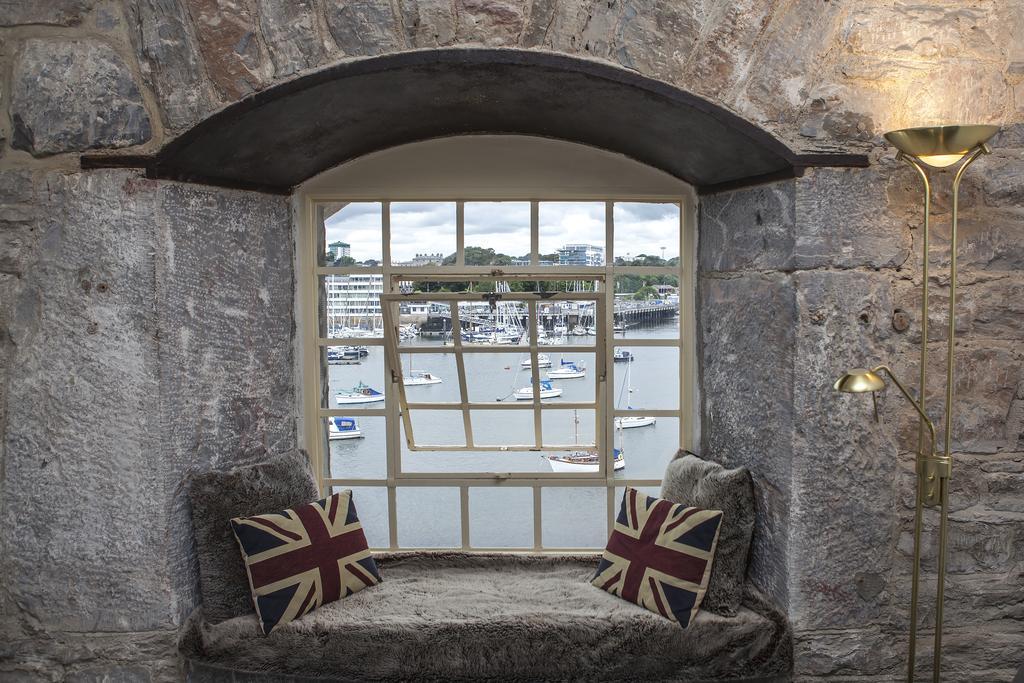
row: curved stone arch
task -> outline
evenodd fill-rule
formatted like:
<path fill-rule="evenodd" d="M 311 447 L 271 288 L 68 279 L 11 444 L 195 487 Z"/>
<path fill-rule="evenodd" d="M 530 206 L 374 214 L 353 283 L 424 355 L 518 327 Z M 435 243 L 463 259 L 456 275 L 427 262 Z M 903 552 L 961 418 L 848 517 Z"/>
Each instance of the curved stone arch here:
<path fill-rule="evenodd" d="M 668 84 L 607 63 L 539 51 L 459 48 L 405 52 L 341 63 L 261 91 L 208 117 L 149 157 L 83 156 L 83 167 L 144 166 L 151 177 L 283 193 L 327 169 L 375 151 L 434 138 L 470 134 L 516 134 L 555 138 L 616 152 L 666 172 L 706 192 L 801 175 L 806 166 L 867 166 L 866 156 L 854 155 L 805 155 L 795 153 L 769 133 L 724 108 Z"/>

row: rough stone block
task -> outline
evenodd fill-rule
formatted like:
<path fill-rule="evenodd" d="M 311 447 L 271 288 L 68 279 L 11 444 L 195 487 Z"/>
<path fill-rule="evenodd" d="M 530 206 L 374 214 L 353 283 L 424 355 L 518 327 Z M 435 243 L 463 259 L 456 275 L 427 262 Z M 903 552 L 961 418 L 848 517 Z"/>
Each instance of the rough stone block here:
<path fill-rule="evenodd" d="M 259 0 L 260 24 L 274 67 L 274 75 L 279 78 L 286 77 L 318 65 L 324 58 L 325 51 L 319 30 L 316 8 L 312 0 Z"/>
<path fill-rule="evenodd" d="M 15 347 L 8 394 L 19 398 L 8 403 L 3 489 L 4 583 L 18 609 L 19 617 L 46 630 L 121 631 L 157 629 L 170 622 L 166 563 L 162 463 L 158 416 L 159 388 L 154 371 L 157 351 L 152 253 L 155 194 L 143 191 L 128 198 L 125 191 L 131 172 L 104 172 L 66 176 L 50 174 L 45 190 L 48 201 L 37 263 L 25 276 L 8 331 Z"/>
<path fill-rule="evenodd" d="M 908 259 L 912 245 L 910 233 L 902 219 L 889 205 L 885 189 L 891 178 L 874 168 L 864 169 L 815 169 L 795 181 L 796 191 L 795 201 L 798 229 L 796 233 L 794 266 L 804 269 L 827 267 L 850 268 L 865 266 L 875 268 L 897 268 Z"/>
<path fill-rule="evenodd" d="M 702 360 L 702 455 L 727 466 L 747 465 L 754 480 L 757 521 L 753 541 L 750 577 L 783 605 L 787 602 L 787 563 L 790 502 L 792 403 L 792 371 L 796 314 L 793 282 L 788 276 L 751 274 L 728 277 L 700 277 L 700 356 Z"/>
<path fill-rule="evenodd" d="M 187 0 L 200 49 L 205 61 L 207 74 L 221 93 L 230 100 L 236 100 L 249 93 L 262 88 L 269 76 L 257 26 L 257 19 L 250 10 L 247 3 L 234 0 Z"/>
<path fill-rule="evenodd" d="M 0 0 L 0 26 L 11 26 L 37 24 L 60 26 L 74 26 L 79 24 L 94 4 L 94 0 Z"/>
<path fill-rule="evenodd" d="M 165 475 L 174 492 L 169 502 L 169 561 L 182 617 L 195 605 L 196 568 L 191 546 L 191 527 L 187 499 L 180 487 L 191 472 L 259 461 L 267 454 L 295 448 L 297 401 L 295 394 L 293 248 L 290 214 L 286 200 L 274 196 L 218 190 L 174 183 L 164 186 L 156 226 L 157 258 L 157 300 L 162 330 L 159 363 Z"/>
<path fill-rule="evenodd" d="M 655 0 L 646 0 L 642 2 L 623 3 L 618 17 L 609 14 L 603 15 L 611 25 L 611 58 L 626 67 L 668 82 L 678 82 L 697 40 L 704 17 L 700 11 L 693 6 L 697 3 L 663 2 Z M 605 57 L 606 48 L 600 40 L 589 39 L 584 45 L 585 50 L 599 57 Z M 601 26 L 591 20 L 589 29 Z"/>
<path fill-rule="evenodd" d="M 518 44 L 524 21 L 524 3 L 520 0 L 456 0 L 456 42 L 481 44 L 491 47 L 510 47 Z"/>
<path fill-rule="evenodd" d="M 1013 208 L 996 208 L 981 206 L 974 203 L 961 209 L 958 227 L 958 266 L 962 274 L 977 270 L 1024 271 L 1024 210 Z M 948 277 L 951 227 L 947 216 L 940 216 L 933 223 L 931 233 L 930 264 L 934 275 Z"/>
<path fill-rule="evenodd" d="M 956 338 L 964 341 L 996 339 L 1009 340 L 1024 338 L 1024 273 L 1009 272 L 973 277 L 969 272 L 959 276 L 956 311 Z M 948 277 L 930 278 L 928 336 L 930 341 L 942 341 L 948 338 L 948 312 L 949 300 Z M 908 342 L 919 344 L 921 336 L 920 311 L 922 292 L 920 282 L 901 281 L 897 284 L 895 306 L 905 312 L 911 322 L 905 336 Z"/>
<path fill-rule="evenodd" d="M 701 197 L 700 205 L 700 224 L 698 246 L 700 267 L 703 271 L 786 270 L 792 268 L 795 222 L 794 187 L 792 181 L 777 183 Z"/>
<path fill-rule="evenodd" d="M 348 56 L 371 56 L 388 53 L 402 48 L 400 23 L 395 15 L 390 3 L 383 3 L 376 0 L 324 0 L 328 28 L 338 47 Z"/>
<path fill-rule="evenodd" d="M 417 48 L 446 46 L 451 44 L 455 37 L 456 19 L 451 0 L 398 0 L 403 25 L 410 45 Z"/>
<path fill-rule="evenodd" d="M 99 148 L 117 148 L 140 144 L 151 138 L 151 125 L 139 89 L 126 65 L 109 46 L 92 40 L 32 39 L 26 41 L 15 61 L 11 96 L 12 146 L 40 156 Z"/>
<path fill-rule="evenodd" d="M 755 58 L 754 48 L 778 4 L 771 0 L 741 0 L 734 2 L 724 3 L 708 11 L 705 16 L 695 17 L 690 9 L 689 24 L 680 26 L 681 31 L 676 38 L 676 32 L 669 33 L 682 43 L 682 54 L 689 54 L 686 43 L 691 42 L 692 55 L 686 62 L 682 82 L 698 93 L 723 99 L 747 71 L 749 63 Z"/>
<path fill-rule="evenodd" d="M 819 271 L 794 275 L 799 318 L 794 365 L 792 504 L 790 514 L 791 547 L 799 548 L 799 555 L 790 558 L 791 617 L 797 629 L 849 627 L 881 618 L 888 598 L 886 587 L 893 535 L 892 513 L 895 494 L 896 448 L 892 434 L 872 423 L 870 400 L 862 396 L 836 394 L 831 384 L 847 368 L 868 365 L 886 357 L 893 333 L 889 321 L 891 283 L 888 275 L 878 273 Z"/>
<path fill-rule="evenodd" d="M 144 77 L 155 92 L 165 121 L 171 129 L 180 129 L 195 123 L 215 106 L 200 56 L 191 34 L 185 9 L 178 0 L 132 0 L 126 4 L 126 12 L 135 49 L 139 56 L 140 68 Z"/>

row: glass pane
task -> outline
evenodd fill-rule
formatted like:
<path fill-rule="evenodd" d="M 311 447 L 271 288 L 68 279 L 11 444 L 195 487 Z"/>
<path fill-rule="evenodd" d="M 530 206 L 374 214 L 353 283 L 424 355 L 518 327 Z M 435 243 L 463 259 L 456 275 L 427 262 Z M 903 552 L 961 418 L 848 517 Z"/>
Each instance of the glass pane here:
<path fill-rule="evenodd" d="M 353 491 L 352 498 L 358 516 L 363 528 L 368 544 L 372 548 L 389 548 L 389 521 L 387 495 L 387 487 L 354 487 L 334 486 L 331 492 L 336 493 L 349 488 Z"/>
<path fill-rule="evenodd" d="M 543 441 L 545 446 L 565 445 L 569 446 L 576 445 L 582 447 L 596 447 L 596 410 L 542 410 Z"/>
<path fill-rule="evenodd" d="M 459 310 L 462 343 L 472 345 L 508 345 L 527 344 L 526 326 L 527 306 L 525 302 L 511 301 L 497 301 L 493 308 L 485 301 L 478 302 L 459 302 Z M 497 283 L 476 283 L 473 287 L 473 291 L 509 291 L 507 283 Z"/>
<path fill-rule="evenodd" d="M 384 376 L 384 350 L 382 346 L 333 346 L 321 347 L 321 368 L 325 368 L 328 380 L 324 385 L 323 408 L 352 410 L 373 409 L 383 409 L 385 388 Z"/>
<path fill-rule="evenodd" d="M 399 346 L 432 346 L 443 347 L 451 343 L 451 320 L 449 304 L 426 300 L 410 300 L 399 302 Z"/>
<path fill-rule="evenodd" d="M 448 451 L 444 450 L 418 451 L 410 451 L 406 443 L 404 425 L 400 429 L 402 438 L 401 442 L 402 456 L 402 472 L 428 473 L 495 473 L 524 472 L 528 473 L 547 472 L 552 471 L 540 451 L 520 450 L 482 451 Z M 460 411 L 434 411 L 436 421 L 449 425 L 452 431 L 462 430 L 462 420 Z M 511 411 L 491 411 L 496 413 L 495 420 L 513 415 Z M 519 437 L 507 428 L 506 432 L 510 438 Z M 478 438 L 476 426 L 478 424 L 474 416 L 474 437 Z M 525 436 L 532 439 L 532 426 Z M 532 411 L 521 411 L 525 415 L 532 415 Z M 502 437 L 488 437 L 492 442 Z"/>
<path fill-rule="evenodd" d="M 581 266 L 601 266 L 605 264 L 605 202 L 540 202 L 539 207 L 539 248 L 541 265 Z"/>
<path fill-rule="evenodd" d="M 531 237 L 530 232 L 530 204 L 526 202 L 466 202 L 464 206 L 464 226 L 465 264 L 473 266 L 492 265 L 496 266 L 513 265 L 529 265 Z"/>
<path fill-rule="evenodd" d="M 539 303 L 537 307 L 539 324 L 538 339 L 539 344 L 545 346 L 572 344 L 594 344 L 597 331 L 597 306 L 595 301 L 584 301 L 565 300 Z M 558 282 L 560 291 L 592 291 L 593 282 Z"/>
<path fill-rule="evenodd" d="M 496 548 L 533 548 L 533 490 L 528 487 L 470 487 L 469 492 L 470 543 L 473 547 Z"/>
<path fill-rule="evenodd" d="M 455 353 L 448 348 L 449 353 L 410 353 L 400 354 L 405 392 L 407 400 L 412 403 L 421 402 L 437 403 L 460 402 L 460 396 L 457 365 Z"/>
<path fill-rule="evenodd" d="M 417 446 L 431 445 L 450 446 L 466 446 L 465 433 L 461 411 L 437 410 L 410 410 L 410 416 L 415 441 Z"/>
<path fill-rule="evenodd" d="M 321 245 L 319 266 L 382 266 L 382 206 L 380 202 L 350 203 L 339 202 L 318 204 L 315 209 L 318 223 L 321 227 L 319 234 Z"/>
<path fill-rule="evenodd" d="M 620 275 L 615 277 L 615 318 L 614 335 L 616 339 L 628 338 L 679 339 L 680 320 L 679 279 L 675 276 L 629 275 Z"/>
<path fill-rule="evenodd" d="M 535 444 L 534 415 L 533 410 L 478 410 L 470 412 L 475 445 L 509 446 L 518 445 L 531 446 Z"/>
<path fill-rule="evenodd" d="M 452 487 L 399 487 L 396 492 L 398 546 L 406 548 L 448 548 L 461 546 L 461 511 L 459 489 Z"/>
<path fill-rule="evenodd" d="M 588 353 L 562 353 L 553 348 L 548 353 L 544 354 L 551 363 L 550 367 L 542 368 L 541 379 L 549 382 L 553 388 L 562 391 L 560 400 L 575 402 L 587 402 L 592 403 L 596 401 L 596 367 L 594 354 Z M 539 363 L 543 365 L 543 358 L 538 354 Z"/>
<path fill-rule="evenodd" d="M 439 266 L 447 259 L 453 264 L 456 247 L 456 204 L 452 202 L 395 202 L 390 205 L 391 261 L 394 266 Z"/>
<path fill-rule="evenodd" d="M 679 448 L 679 418 L 643 416 L 642 412 L 635 416 L 619 417 L 615 418 L 614 446 L 620 450 L 625 467 L 615 474 L 632 479 L 652 479 L 661 480 L 668 464 Z"/>
<path fill-rule="evenodd" d="M 323 419 L 324 431 L 328 443 L 326 451 L 329 455 L 325 460 L 325 476 L 329 478 L 360 479 L 385 479 L 387 475 L 385 417 L 336 416 Z"/>
<path fill-rule="evenodd" d="M 544 547 L 569 548 L 604 548 L 608 539 L 607 520 L 607 493 L 605 487 L 546 487 L 542 489 L 542 541 Z"/>
<path fill-rule="evenodd" d="M 674 203 L 618 203 L 614 204 L 614 247 L 615 265 L 646 265 L 650 266 L 677 265 L 680 254 L 680 206 Z"/>
<path fill-rule="evenodd" d="M 374 273 L 357 273 L 344 275 L 330 275 L 321 277 L 322 284 L 321 319 L 320 334 L 331 339 L 370 337 L 383 337 L 383 329 L 380 299 L 383 288 L 383 275 Z"/>
<path fill-rule="evenodd" d="M 675 347 L 630 347 L 616 346 L 613 376 L 614 384 L 611 388 L 615 393 L 615 405 L 617 409 L 645 408 L 675 410 L 679 407 L 680 351 Z"/>
<path fill-rule="evenodd" d="M 516 403 L 520 396 L 532 395 L 531 386 L 531 373 L 529 367 L 529 355 L 516 353 L 464 353 L 467 382 L 467 391 L 470 403 L 489 403 L 497 401 L 512 403 Z"/>

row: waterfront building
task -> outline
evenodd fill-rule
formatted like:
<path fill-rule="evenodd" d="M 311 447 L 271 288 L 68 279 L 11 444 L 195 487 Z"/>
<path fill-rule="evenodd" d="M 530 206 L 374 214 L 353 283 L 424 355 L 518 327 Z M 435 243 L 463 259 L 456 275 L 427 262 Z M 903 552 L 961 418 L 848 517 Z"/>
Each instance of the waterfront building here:
<path fill-rule="evenodd" d="M 559 261 L 559 265 L 590 266 L 599 266 L 604 265 L 604 248 L 601 246 L 579 243 L 573 244 L 566 244 L 558 250 Z"/>
<path fill-rule="evenodd" d="M 336 241 L 328 244 L 328 254 L 330 254 L 331 260 L 336 261 L 341 258 L 346 257 L 351 257 L 351 248 L 350 244 L 340 241 Z"/>

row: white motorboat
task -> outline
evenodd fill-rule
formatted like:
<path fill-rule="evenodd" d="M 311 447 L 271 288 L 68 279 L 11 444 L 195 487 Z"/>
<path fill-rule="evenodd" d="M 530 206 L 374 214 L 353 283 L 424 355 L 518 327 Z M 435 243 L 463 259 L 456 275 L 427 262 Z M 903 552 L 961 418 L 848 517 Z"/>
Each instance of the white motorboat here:
<path fill-rule="evenodd" d="M 341 405 L 364 404 L 378 402 L 386 400 L 384 394 L 361 382 L 358 385 L 347 391 L 341 391 L 336 394 L 336 404 Z"/>
<path fill-rule="evenodd" d="M 554 398 L 562 395 L 563 391 L 561 388 L 554 388 L 549 381 L 543 379 L 540 383 L 540 399 Z M 533 400 L 534 397 L 533 386 L 520 388 L 515 390 L 514 394 L 515 400 Z"/>
<path fill-rule="evenodd" d="M 620 349 L 616 349 L 614 353 L 613 358 L 613 362 L 630 362 L 634 360 L 634 355 L 629 351 Z"/>
<path fill-rule="evenodd" d="M 415 372 L 410 375 L 403 376 L 403 383 L 405 387 L 439 384 L 443 382 L 441 378 L 428 372 Z"/>
<path fill-rule="evenodd" d="M 571 473 L 598 472 L 600 464 L 600 456 L 596 451 L 588 450 L 579 450 L 566 453 L 546 456 L 549 465 L 554 472 Z M 614 449 L 613 471 L 621 471 L 625 466 L 623 453 L 620 449 Z"/>
<path fill-rule="evenodd" d="M 361 432 L 355 419 L 348 417 L 333 417 L 328 420 L 329 429 L 328 434 L 329 440 L 342 440 L 362 438 Z"/>
<path fill-rule="evenodd" d="M 538 354 L 537 359 L 538 368 L 550 368 L 552 364 L 550 357 L 545 354 Z M 521 367 L 526 368 L 531 368 L 531 361 L 529 357 L 520 363 Z"/>
<path fill-rule="evenodd" d="M 586 336 L 588 333 L 587 328 L 581 325 L 575 325 L 572 330 L 572 334 L 575 336 Z"/>
<path fill-rule="evenodd" d="M 586 369 L 583 363 L 571 361 L 561 360 L 559 368 L 552 370 L 547 373 L 547 378 L 551 380 L 562 379 L 584 378 L 586 374 Z"/>
<path fill-rule="evenodd" d="M 614 418 L 614 425 L 616 429 L 625 429 L 651 426 L 656 424 L 656 418 L 649 416 L 625 416 Z"/>

